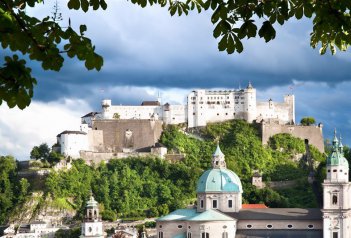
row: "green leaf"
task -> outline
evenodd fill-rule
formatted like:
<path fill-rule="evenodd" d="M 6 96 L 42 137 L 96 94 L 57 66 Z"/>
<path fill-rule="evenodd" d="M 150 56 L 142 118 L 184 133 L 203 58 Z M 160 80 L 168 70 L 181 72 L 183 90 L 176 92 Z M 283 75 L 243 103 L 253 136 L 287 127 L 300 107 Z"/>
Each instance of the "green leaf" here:
<path fill-rule="evenodd" d="M 313 8 L 311 4 L 307 3 L 305 3 L 304 8 L 304 15 L 309 18 L 311 18 L 313 14 Z"/>
<path fill-rule="evenodd" d="M 253 23 L 254 22 L 250 20 L 249 22 L 248 20 L 247 27 L 247 34 L 248 38 L 253 37 L 255 37 L 257 33 L 257 26 Z"/>
<path fill-rule="evenodd" d="M 171 8 L 169 8 L 171 16 L 172 16 L 176 13 L 177 9 L 177 6 L 175 5 L 171 6 L 169 7 Z"/>
<path fill-rule="evenodd" d="M 260 30 L 259 31 L 259 36 L 264 38 L 266 42 L 268 42 L 273 39 L 275 38 L 276 32 L 272 25 L 269 21 L 265 21 L 262 26 Z"/>
<path fill-rule="evenodd" d="M 243 51 L 243 45 L 241 41 L 238 37 L 234 36 L 236 48 L 237 52 L 240 53 Z"/>
<path fill-rule="evenodd" d="M 319 51 L 320 54 L 323 55 L 326 53 L 327 48 L 327 44 L 323 44 Z"/>
<path fill-rule="evenodd" d="M 87 12 L 89 8 L 89 4 L 88 0 L 81 0 L 81 7 L 84 12 Z"/>
<path fill-rule="evenodd" d="M 303 7 L 301 6 L 297 8 L 296 9 L 295 16 L 297 20 L 298 18 L 298 20 L 302 18 L 303 14 Z"/>
<path fill-rule="evenodd" d="M 224 35 L 218 44 L 218 48 L 220 51 L 224 51 L 227 47 L 227 35 Z"/>
<path fill-rule="evenodd" d="M 80 8 L 80 4 L 79 0 L 69 0 L 68 4 L 67 4 L 69 9 L 73 9 L 78 10 Z"/>
<path fill-rule="evenodd" d="M 80 25 L 80 34 L 82 35 L 87 29 L 86 25 Z"/>
<path fill-rule="evenodd" d="M 216 26 L 213 32 L 213 36 L 216 38 L 217 38 L 221 35 L 222 31 L 222 25 L 220 21 Z"/>
<path fill-rule="evenodd" d="M 234 53 L 235 49 L 234 39 L 233 39 L 232 35 L 228 35 L 227 44 L 227 53 L 230 54 Z"/>
<path fill-rule="evenodd" d="M 105 0 L 100 0 L 100 5 L 103 10 L 106 10 L 107 8 L 107 2 L 106 4 Z"/>
<path fill-rule="evenodd" d="M 147 6 L 147 0 L 139 0 L 139 5 L 144 8 Z"/>

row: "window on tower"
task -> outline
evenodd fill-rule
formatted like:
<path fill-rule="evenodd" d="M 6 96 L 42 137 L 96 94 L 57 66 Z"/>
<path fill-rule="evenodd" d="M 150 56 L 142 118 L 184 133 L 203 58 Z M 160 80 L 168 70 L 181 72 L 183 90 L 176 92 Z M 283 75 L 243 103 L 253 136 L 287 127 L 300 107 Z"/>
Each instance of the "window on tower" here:
<path fill-rule="evenodd" d="M 217 200 L 213 200 L 212 203 L 212 208 L 215 208 L 216 210 L 217 206 Z"/>
<path fill-rule="evenodd" d="M 201 233 L 201 238 L 209 238 L 209 233 L 205 232 Z"/>
<path fill-rule="evenodd" d="M 233 201 L 232 200 L 228 200 L 228 207 L 231 208 L 233 207 Z"/>
<path fill-rule="evenodd" d="M 337 205 L 338 201 L 338 198 L 336 194 L 333 194 L 332 197 L 332 203 L 333 205 Z"/>
<path fill-rule="evenodd" d="M 333 232 L 333 238 L 338 238 L 338 232 Z"/>

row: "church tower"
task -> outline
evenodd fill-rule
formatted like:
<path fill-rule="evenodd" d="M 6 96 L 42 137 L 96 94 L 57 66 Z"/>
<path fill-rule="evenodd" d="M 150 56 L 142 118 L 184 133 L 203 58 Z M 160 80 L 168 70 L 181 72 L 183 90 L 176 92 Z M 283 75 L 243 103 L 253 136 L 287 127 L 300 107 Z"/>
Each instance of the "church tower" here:
<path fill-rule="evenodd" d="M 323 187 L 323 207 L 322 211 L 323 215 L 323 238 L 347 238 L 351 237 L 351 204 L 350 197 L 351 199 L 350 188 L 351 186 L 349 180 L 349 166 L 347 161 L 344 156 L 342 142 L 337 139 L 335 131 L 333 141 L 331 154 L 328 156 L 326 165 L 327 175 L 322 185 Z"/>
<path fill-rule="evenodd" d="M 81 234 L 80 238 L 102 238 L 104 237 L 103 232 L 103 227 L 99 212 L 98 204 L 91 193 L 90 199 L 87 203 L 86 210 L 85 218 L 81 228 Z"/>

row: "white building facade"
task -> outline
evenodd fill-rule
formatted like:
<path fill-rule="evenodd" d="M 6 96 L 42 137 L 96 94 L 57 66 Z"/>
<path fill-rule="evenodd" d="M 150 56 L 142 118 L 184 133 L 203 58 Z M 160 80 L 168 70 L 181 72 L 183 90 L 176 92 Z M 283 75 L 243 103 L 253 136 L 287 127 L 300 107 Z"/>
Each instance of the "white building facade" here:
<path fill-rule="evenodd" d="M 69 156 L 73 158 L 80 158 L 80 153 L 78 153 L 82 150 L 88 150 L 89 147 L 88 136 L 87 132 L 81 131 L 63 131 L 63 132 L 57 135 L 57 142 L 60 146 L 60 153 L 65 156 Z"/>
<path fill-rule="evenodd" d="M 101 119 L 152 119 L 161 120 L 166 124 L 175 124 L 186 123 L 188 128 L 201 127 L 205 126 L 209 123 L 214 122 L 219 122 L 234 119 L 243 119 L 250 123 L 254 121 L 259 121 L 273 119 L 282 124 L 295 124 L 295 116 L 294 95 L 286 95 L 283 102 L 274 102 L 270 100 L 266 102 L 257 102 L 256 95 L 256 90 L 250 83 L 245 89 L 235 90 L 220 90 L 216 91 L 204 90 L 195 90 L 187 95 L 187 105 L 171 105 L 168 103 L 161 105 L 159 101 L 156 101 L 138 106 L 112 105 L 111 100 L 102 100 Z"/>

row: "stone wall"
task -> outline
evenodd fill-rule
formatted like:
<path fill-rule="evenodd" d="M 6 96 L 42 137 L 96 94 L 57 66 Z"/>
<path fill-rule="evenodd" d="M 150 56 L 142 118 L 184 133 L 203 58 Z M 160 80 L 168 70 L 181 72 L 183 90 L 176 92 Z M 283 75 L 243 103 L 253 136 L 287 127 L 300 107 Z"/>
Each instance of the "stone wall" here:
<path fill-rule="evenodd" d="M 263 145 L 268 143 L 270 137 L 276 134 L 282 133 L 286 133 L 290 134 L 295 137 L 299 138 L 303 140 L 309 144 L 314 145 L 319 151 L 323 153 L 324 151 L 324 141 L 322 131 L 322 125 L 314 126 L 289 125 L 283 125 L 271 123 L 267 124 L 262 122 L 261 127 L 262 141 Z"/>
<path fill-rule="evenodd" d="M 113 120 L 93 120 L 93 130 L 101 130 L 103 134 L 103 146 L 105 152 L 111 152 L 115 153 L 125 151 L 133 151 L 152 146 L 158 141 L 161 135 L 162 131 L 162 121 L 156 120 L 117 120 L 111 119 Z"/>

